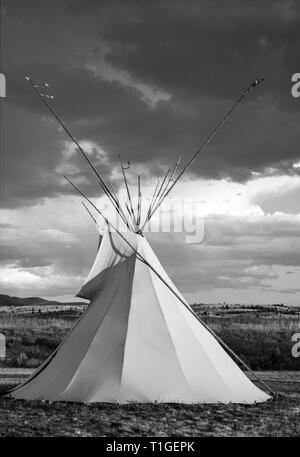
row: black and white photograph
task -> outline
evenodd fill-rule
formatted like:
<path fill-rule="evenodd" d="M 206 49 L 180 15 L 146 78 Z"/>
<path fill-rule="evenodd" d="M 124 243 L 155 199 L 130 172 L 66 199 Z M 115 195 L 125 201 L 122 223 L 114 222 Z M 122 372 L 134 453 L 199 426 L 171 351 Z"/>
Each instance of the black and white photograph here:
<path fill-rule="evenodd" d="M 175 453 L 200 454 L 206 440 L 231 438 L 230 442 L 240 442 L 240 438 L 274 439 L 300 437 L 300 3 L 296 0 L 1 0 L 0 134 L 0 438 L 76 438 L 98 438 L 104 454 L 133 455 Z"/>

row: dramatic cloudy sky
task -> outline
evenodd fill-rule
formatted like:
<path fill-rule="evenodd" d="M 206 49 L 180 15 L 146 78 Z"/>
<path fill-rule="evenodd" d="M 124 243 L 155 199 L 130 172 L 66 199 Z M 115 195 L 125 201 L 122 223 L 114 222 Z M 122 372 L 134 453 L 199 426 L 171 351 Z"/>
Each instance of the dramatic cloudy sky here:
<path fill-rule="evenodd" d="M 40 84 L 47 81 L 54 96 L 53 104 L 104 176 L 110 178 L 118 189 L 120 182 L 118 154 L 131 161 L 130 178 L 132 187 L 136 185 L 136 174 L 141 173 L 145 196 L 150 194 L 157 180 L 180 154 L 187 160 L 238 95 L 257 74 L 264 76 L 265 82 L 249 95 L 215 139 L 194 164 L 191 171 L 172 193 L 172 197 L 194 199 L 194 212 L 204 224 L 204 240 L 195 244 L 188 244 L 183 233 L 146 233 L 147 237 L 174 281 L 191 302 L 300 303 L 300 100 L 291 96 L 292 74 L 300 71 L 300 6 L 297 0 L 227 0 L 159 0 L 155 1 L 133 0 L 3 0 L 1 8 L 1 70 L 7 78 L 7 99 L 1 99 L 1 225 L 0 292 L 22 296 L 36 295 L 66 299 L 76 294 L 90 268 L 97 246 L 97 235 L 95 226 L 81 205 L 81 200 L 64 180 L 63 175 L 67 174 L 99 205 L 105 204 L 96 180 L 83 159 L 34 94 L 24 77 L 28 73 Z M 190 214 L 191 208 L 187 203 L 183 211 Z"/>

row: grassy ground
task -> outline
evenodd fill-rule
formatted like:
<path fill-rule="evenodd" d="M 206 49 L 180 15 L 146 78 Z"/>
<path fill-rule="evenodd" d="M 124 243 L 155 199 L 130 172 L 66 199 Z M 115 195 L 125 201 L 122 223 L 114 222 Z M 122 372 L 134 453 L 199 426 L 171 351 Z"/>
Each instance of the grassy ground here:
<path fill-rule="evenodd" d="M 292 335 L 300 332 L 299 310 L 282 307 L 265 308 L 225 307 L 195 306 L 195 310 L 226 343 L 256 370 L 274 370 L 261 373 L 272 388 L 279 391 L 280 395 L 272 401 L 252 406 L 238 405 L 131 404 L 125 405 L 99 404 L 86 405 L 69 403 L 30 402 L 0 397 L 0 436 L 186 436 L 299 436 L 300 412 L 300 365 L 300 359 L 291 357 Z M 73 310 L 62 311 L 0 313 L 0 332 L 5 334 L 7 341 L 7 359 L 0 363 L 0 367 L 14 367 L 23 368 L 23 373 L 19 373 L 20 378 L 26 376 L 30 372 L 25 368 L 35 368 L 51 353 L 74 324 L 82 310 Z M 8 371 L 4 376 L 0 368 L 0 391 L 7 390 L 9 383 L 17 383 L 16 373 Z M 288 372 L 275 370 L 294 370 Z"/>
<path fill-rule="evenodd" d="M 251 406 L 235 405 L 134 404 L 123 405 L 103 404 L 97 404 L 85 405 L 73 403 L 67 403 L 14 400 L 0 396 L 0 436 L 111 436 L 115 437 L 128 436 L 164 436 L 171 437 L 182 436 L 186 437 L 199 436 L 300 436 L 300 378 L 298 373 L 272 372 L 274 373 L 262 373 L 263 378 L 268 379 L 272 388 L 280 392 L 279 396 L 273 400 L 266 403 Z M 3 385 L 2 389 L 8 387 Z"/>

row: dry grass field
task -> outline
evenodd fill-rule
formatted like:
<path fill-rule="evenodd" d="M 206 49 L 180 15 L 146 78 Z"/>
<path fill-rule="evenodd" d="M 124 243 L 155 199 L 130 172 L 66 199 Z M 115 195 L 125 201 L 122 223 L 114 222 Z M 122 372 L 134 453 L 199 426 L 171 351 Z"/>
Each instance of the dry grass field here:
<path fill-rule="evenodd" d="M 255 370 L 285 370 L 298 371 L 300 363 L 299 359 L 293 357 L 291 352 L 292 344 L 291 338 L 294 333 L 300 333 L 300 308 L 276 307 L 224 307 L 197 305 L 193 308 L 205 322 L 242 358 Z M 7 341 L 7 357 L 5 361 L 0 361 L 0 366 L 35 368 L 50 355 L 74 324 L 82 312 L 82 307 L 61 309 L 44 307 L 42 311 L 29 307 L 17 312 L 0 312 L 0 332 L 5 334 Z"/>
<path fill-rule="evenodd" d="M 53 403 L 38 401 L 30 402 L 0 397 L 0 436 L 168 436 L 300 436 L 300 358 L 293 358 L 291 352 L 291 336 L 300 331 L 299 308 L 293 309 L 278 306 L 273 308 L 259 307 L 254 308 L 238 307 L 206 307 L 198 305 L 193 309 L 255 370 L 259 370 L 261 375 L 279 395 L 268 403 L 249 406 L 245 405 L 151 404 L 130 404 L 126 405 L 100 404 L 85 405 L 73 403 Z M 58 311 L 45 309 L 44 312 L 29 311 L 25 312 L 0 314 L 0 331 L 7 336 L 7 359 L 0 363 L 0 391 L 4 391 L 25 377 L 51 353 L 74 324 L 83 309 Z"/>
<path fill-rule="evenodd" d="M 300 436 L 300 378 L 299 373 L 272 372 L 268 373 L 260 373 L 269 383 L 272 388 L 280 392 L 277 398 L 264 404 L 250 405 L 201 405 L 193 404 L 189 405 L 181 404 L 137 404 L 119 405 L 109 404 L 95 404 L 87 405 L 72 403 L 67 403 L 13 400 L 5 397 L 0 398 L 0 436 L 108 436 L 112 437 L 131 436 L 191 437 L 196 436 Z M 6 388 L 5 383 L 0 388 Z"/>

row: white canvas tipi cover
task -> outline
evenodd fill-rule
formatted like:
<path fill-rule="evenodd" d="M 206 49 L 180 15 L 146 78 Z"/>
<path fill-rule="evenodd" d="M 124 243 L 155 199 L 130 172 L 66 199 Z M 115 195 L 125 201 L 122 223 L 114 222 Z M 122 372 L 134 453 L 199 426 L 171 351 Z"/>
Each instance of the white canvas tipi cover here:
<path fill-rule="evenodd" d="M 17 398 L 88 402 L 160 402 L 249 403 L 266 401 L 270 397 L 251 382 L 215 339 L 166 286 L 149 267 L 136 258 L 136 254 L 118 233 L 107 231 L 104 236 L 94 264 L 88 278 L 78 295 L 91 300 L 89 307 L 66 339 L 51 356 L 28 380 L 11 392 L 11 396 Z M 144 237 L 130 232 L 123 235 L 176 292 L 180 296 Z"/>

